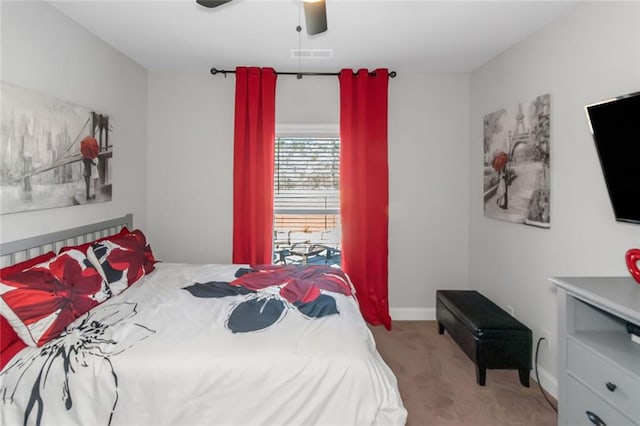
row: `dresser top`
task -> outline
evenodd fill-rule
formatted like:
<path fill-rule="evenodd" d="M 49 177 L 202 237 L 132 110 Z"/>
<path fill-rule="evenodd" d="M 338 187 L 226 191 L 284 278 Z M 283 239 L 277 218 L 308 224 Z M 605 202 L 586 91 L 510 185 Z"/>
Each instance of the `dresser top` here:
<path fill-rule="evenodd" d="M 600 308 L 628 321 L 632 322 L 636 324 L 640 324 L 640 285 L 632 277 L 551 277 L 550 280 L 554 285 L 565 290 L 570 294 L 575 297 Z"/>

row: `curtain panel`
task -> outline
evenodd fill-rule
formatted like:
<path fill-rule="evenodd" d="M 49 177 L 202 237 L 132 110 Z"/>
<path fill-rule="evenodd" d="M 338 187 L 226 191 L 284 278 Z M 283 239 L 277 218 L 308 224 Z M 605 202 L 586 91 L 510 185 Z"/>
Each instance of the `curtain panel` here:
<path fill-rule="evenodd" d="M 342 268 L 351 276 L 364 319 L 372 325 L 383 325 L 391 330 L 391 319 L 388 304 L 388 156 L 387 143 L 388 69 L 378 69 L 369 75 L 368 70 L 360 70 L 356 73 L 345 68 L 339 73 L 340 91 L 340 135 L 341 141 L 340 164 L 341 216 L 342 224 Z"/>
<path fill-rule="evenodd" d="M 247 263 L 252 265 L 272 263 L 273 213 L 274 147 L 275 133 L 275 94 L 277 74 L 272 68 L 236 67 L 236 74 L 234 153 L 233 246 L 232 263 Z"/>

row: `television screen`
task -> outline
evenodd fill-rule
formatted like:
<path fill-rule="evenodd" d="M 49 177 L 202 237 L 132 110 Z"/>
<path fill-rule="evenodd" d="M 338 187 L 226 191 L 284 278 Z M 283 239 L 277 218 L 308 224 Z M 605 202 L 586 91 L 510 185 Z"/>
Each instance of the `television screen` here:
<path fill-rule="evenodd" d="M 640 91 L 613 99 L 586 106 L 586 110 L 605 181 L 613 208 L 616 220 L 640 224 Z"/>

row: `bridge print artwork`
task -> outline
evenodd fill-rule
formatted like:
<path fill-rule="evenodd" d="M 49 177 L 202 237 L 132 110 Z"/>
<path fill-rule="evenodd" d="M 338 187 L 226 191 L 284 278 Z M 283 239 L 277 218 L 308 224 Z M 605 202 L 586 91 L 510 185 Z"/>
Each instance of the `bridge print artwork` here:
<path fill-rule="evenodd" d="M 0 136 L 0 213 L 4 214 L 109 201 L 112 199 L 112 189 L 113 147 L 111 134 L 113 125 L 109 115 L 91 110 L 30 89 L 20 87 L 4 81 L 0 83 L 2 108 Z"/>
<path fill-rule="evenodd" d="M 527 102 L 522 102 L 512 107 L 499 110 L 484 116 L 484 213 L 486 217 L 550 229 L 550 149 L 550 95 L 546 94 Z"/>

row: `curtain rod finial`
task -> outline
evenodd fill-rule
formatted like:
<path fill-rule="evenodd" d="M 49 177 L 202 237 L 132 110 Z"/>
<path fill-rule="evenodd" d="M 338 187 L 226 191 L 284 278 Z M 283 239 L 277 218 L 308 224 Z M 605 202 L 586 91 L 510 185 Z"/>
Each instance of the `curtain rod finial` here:
<path fill-rule="evenodd" d="M 215 68 L 211 68 L 210 72 L 212 73 L 210 74 L 217 75 L 215 74 L 222 73 L 226 79 L 227 75 L 227 71 L 225 70 L 219 70 Z"/>
<path fill-rule="evenodd" d="M 390 79 L 391 78 L 395 78 L 397 74 L 395 71 L 391 71 L 389 74 Z"/>

